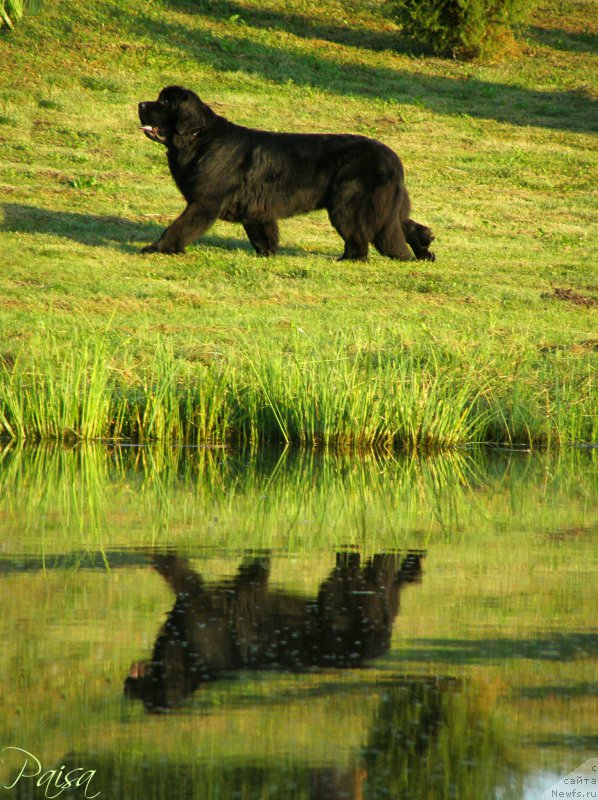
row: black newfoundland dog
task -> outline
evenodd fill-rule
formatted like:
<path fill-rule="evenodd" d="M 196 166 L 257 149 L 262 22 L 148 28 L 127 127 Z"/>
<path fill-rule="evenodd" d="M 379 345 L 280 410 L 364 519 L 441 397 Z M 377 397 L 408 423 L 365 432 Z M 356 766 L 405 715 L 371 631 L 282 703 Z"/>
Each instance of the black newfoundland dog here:
<path fill-rule="evenodd" d="M 142 252 L 177 253 L 198 238 L 218 219 L 241 223 L 257 253 L 265 256 L 275 254 L 279 242 L 278 219 L 326 208 L 332 224 L 345 242 L 343 259 L 366 260 L 370 242 L 385 256 L 402 260 L 412 259 L 408 244 L 418 259 L 435 260 L 428 248 L 434 237 L 430 229 L 410 219 L 410 203 L 400 159 L 393 151 L 378 141 L 355 135 L 275 133 L 239 126 L 216 114 L 193 91 L 177 86 L 168 86 L 161 91 L 157 101 L 139 103 L 139 116 L 145 136 L 166 146 L 170 170 L 187 203 L 186 209 L 164 232 L 156 242 L 144 248 Z"/>

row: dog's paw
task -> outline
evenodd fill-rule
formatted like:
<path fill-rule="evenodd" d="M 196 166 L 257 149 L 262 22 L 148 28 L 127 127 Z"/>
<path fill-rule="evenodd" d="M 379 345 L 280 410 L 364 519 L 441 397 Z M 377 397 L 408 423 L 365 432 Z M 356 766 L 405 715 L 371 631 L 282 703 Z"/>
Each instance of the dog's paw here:
<path fill-rule="evenodd" d="M 168 255 L 173 254 L 179 254 L 184 252 L 184 248 L 179 247 L 175 246 L 160 245 L 159 243 L 156 243 L 145 246 L 140 252 L 143 254 L 159 253 Z"/>

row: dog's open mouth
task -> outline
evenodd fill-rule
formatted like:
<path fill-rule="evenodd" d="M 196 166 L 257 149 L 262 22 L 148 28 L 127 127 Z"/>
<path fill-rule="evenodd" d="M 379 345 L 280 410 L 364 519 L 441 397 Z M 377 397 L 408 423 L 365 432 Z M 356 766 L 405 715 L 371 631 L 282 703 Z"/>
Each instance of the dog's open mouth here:
<path fill-rule="evenodd" d="M 162 129 L 157 128 L 150 125 L 142 125 L 141 128 L 147 137 L 152 140 L 164 144 L 166 141 L 166 131 Z"/>

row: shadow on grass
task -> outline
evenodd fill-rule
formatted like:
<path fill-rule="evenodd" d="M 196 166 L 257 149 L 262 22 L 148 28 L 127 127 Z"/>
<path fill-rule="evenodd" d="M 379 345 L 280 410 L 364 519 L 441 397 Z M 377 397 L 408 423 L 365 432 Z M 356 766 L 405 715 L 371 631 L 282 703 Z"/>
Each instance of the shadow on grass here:
<path fill-rule="evenodd" d="M 526 35 L 534 40 L 538 43 L 564 52 L 581 52 L 594 53 L 598 52 L 598 35 L 588 32 L 575 32 L 552 28 L 545 28 L 532 26 L 526 29 Z"/>
<path fill-rule="evenodd" d="M 458 114 L 524 126 L 534 126 L 583 132 L 594 132 L 597 103 L 586 90 L 542 91 L 467 77 L 451 77 L 421 74 L 385 67 L 343 62 L 321 52 L 307 53 L 254 41 L 247 34 L 251 25 L 277 27 L 303 37 L 313 39 L 322 38 L 365 47 L 373 41 L 373 49 L 387 49 L 391 44 L 391 38 L 373 36 L 368 31 L 348 30 L 333 25 L 309 23 L 298 15 L 243 9 L 230 2 L 217 3 L 209 10 L 174 1 L 172 4 L 184 10 L 229 19 L 237 13 L 246 24 L 239 27 L 240 33 L 215 35 L 211 32 L 164 20 L 136 17 L 130 13 L 126 24 L 140 36 L 162 44 L 167 51 L 176 48 L 190 58 L 220 71 L 257 75 L 278 84 L 292 83 L 316 88 L 339 95 L 376 98 L 424 107 L 438 114 Z M 180 81 L 186 82 L 182 71 Z"/>
<path fill-rule="evenodd" d="M 48 209 L 12 203 L 5 203 L 0 206 L 2 214 L 0 230 L 15 233 L 44 234 L 58 236 L 91 247 L 112 247 L 124 253 L 140 254 L 142 247 L 156 240 L 167 225 L 171 223 L 175 217 L 165 218 L 163 224 L 147 221 L 136 221 L 114 216 L 104 216 L 75 212 Z M 241 251 L 258 258 L 252 246 L 243 234 L 239 237 L 208 233 L 188 248 L 187 252 L 193 252 L 193 248 L 211 247 L 229 251 Z M 307 256 L 308 250 L 292 247 L 280 247 L 279 254 L 289 256 Z M 321 251 L 309 250 L 310 255 L 330 255 Z M 235 225 L 236 230 L 242 231 L 240 225 Z"/>
<path fill-rule="evenodd" d="M 490 660 L 519 659 L 562 661 L 569 661 L 598 654 L 598 634 L 575 632 L 569 634 L 557 635 L 551 638 L 525 639 L 509 639 L 501 638 L 477 640 L 437 639 L 425 639 L 415 640 L 413 648 L 397 654 L 397 659 L 402 662 L 411 661 L 430 661 L 457 664 L 472 664 Z"/>
<path fill-rule="evenodd" d="M 12 233 L 50 234 L 95 247 L 114 247 L 126 253 L 137 253 L 143 244 L 153 241 L 160 233 L 163 227 L 153 222 L 137 222 L 120 217 L 104 216 L 75 212 L 48 209 L 13 203 L 3 203 L 1 229 Z M 138 246 L 130 242 L 140 242 Z"/>
<path fill-rule="evenodd" d="M 233 0 L 220 0 L 206 4 L 199 2 L 192 3 L 187 0 L 168 0 L 168 5 L 186 13 L 210 17 L 224 22 L 233 21 L 240 25 L 271 30 L 280 30 L 301 38 L 326 41 L 342 45 L 377 51 L 389 50 L 417 54 L 424 53 L 425 49 L 398 31 L 383 31 L 326 22 L 321 19 L 317 20 L 285 9 L 285 11 L 241 5 Z"/>
<path fill-rule="evenodd" d="M 271 30 L 281 30 L 305 39 L 326 41 L 347 46 L 376 51 L 390 51 L 412 55 L 432 55 L 425 46 L 402 33 L 400 29 L 390 30 L 373 30 L 364 26 L 360 27 L 326 22 L 286 10 L 285 11 L 241 5 L 233 0 L 211 0 L 207 2 L 191 2 L 187 0 L 168 0 L 168 5 L 186 13 L 205 16 L 225 22 L 235 22 L 240 25 Z M 598 49 L 598 37 L 591 32 L 571 31 L 529 25 L 523 30 L 526 36 L 540 43 L 562 51 L 595 53 Z M 388 20 L 393 21 L 392 11 L 389 7 Z"/>

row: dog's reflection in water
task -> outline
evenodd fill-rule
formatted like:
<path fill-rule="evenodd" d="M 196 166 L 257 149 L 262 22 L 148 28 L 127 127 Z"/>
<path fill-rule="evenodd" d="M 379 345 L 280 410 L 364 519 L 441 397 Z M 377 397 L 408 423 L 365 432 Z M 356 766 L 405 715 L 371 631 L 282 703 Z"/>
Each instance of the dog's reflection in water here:
<path fill-rule="evenodd" d="M 376 554 L 362 566 L 359 553 L 345 552 L 336 554 L 336 565 L 321 585 L 317 597 L 311 599 L 268 588 L 269 558 L 254 558 L 243 562 L 233 580 L 208 585 L 186 560 L 174 554 L 153 554 L 151 563 L 176 593 L 176 601 L 157 637 L 151 660 L 134 663 L 125 682 L 125 694 L 142 700 L 148 710 L 161 711 L 178 705 L 204 682 L 216 679 L 227 672 L 243 669 L 279 669 L 297 671 L 319 667 L 356 667 L 385 653 L 390 645 L 393 621 L 398 611 L 400 593 L 403 587 L 420 579 L 422 553 L 411 552 L 402 556 L 396 553 Z"/>

